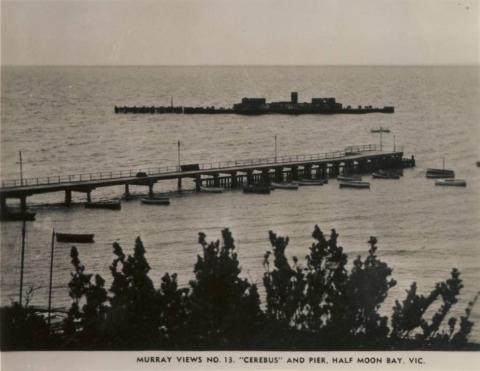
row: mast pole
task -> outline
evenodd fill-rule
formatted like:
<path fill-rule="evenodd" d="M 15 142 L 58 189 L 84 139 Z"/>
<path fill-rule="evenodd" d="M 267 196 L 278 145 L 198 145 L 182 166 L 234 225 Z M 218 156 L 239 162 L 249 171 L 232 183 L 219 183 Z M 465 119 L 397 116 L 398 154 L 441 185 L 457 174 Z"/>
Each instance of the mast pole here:
<path fill-rule="evenodd" d="M 275 135 L 275 164 L 277 161 L 277 135 Z"/>
<path fill-rule="evenodd" d="M 23 185 L 23 168 L 22 157 L 22 153 L 23 152 L 19 151 L 19 157 L 20 173 L 20 181 L 22 187 Z"/>
<path fill-rule="evenodd" d="M 24 218 L 23 217 L 22 226 L 22 238 L 21 257 L 20 278 L 19 303 L 21 307 L 22 305 L 23 289 L 23 285 L 24 265 L 25 243 L 26 229 L 26 222 Z"/>
<path fill-rule="evenodd" d="M 48 307 L 48 326 L 50 329 L 51 319 L 51 303 L 52 289 L 53 269 L 54 246 L 55 232 L 53 228 L 52 233 L 51 248 L 50 271 L 49 286 Z"/>
<path fill-rule="evenodd" d="M 180 149 L 181 143 L 179 139 L 178 141 L 177 149 L 178 151 L 178 169 L 179 167 L 178 171 L 182 170 L 181 169 L 180 151 Z"/>

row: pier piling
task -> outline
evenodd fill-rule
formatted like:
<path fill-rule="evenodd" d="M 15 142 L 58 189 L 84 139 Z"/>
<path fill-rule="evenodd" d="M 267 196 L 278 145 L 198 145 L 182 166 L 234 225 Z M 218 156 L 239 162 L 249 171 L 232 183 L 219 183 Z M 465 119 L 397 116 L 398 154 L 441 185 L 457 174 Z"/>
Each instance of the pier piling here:
<path fill-rule="evenodd" d="M 200 192 L 201 191 L 202 181 L 201 175 L 197 175 L 195 179 L 195 188 L 196 192 Z"/>
<path fill-rule="evenodd" d="M 262 183 L 267 184 L 271 183 L 270 182 L 269 175 L 269 169 L 263 169 L 262 172 L 261 177 Z"/>
<path fill-rule="evenodd" d="M 26 198 L 26 196 L 21 196 L 20 199 L 21 209 L 22 213 L 26 211 L 27 207 Z"/>
<path fill-rule="evenodd" d="M 247 170 L 247 185 L 249 185 L 253 184 L 253 170 Z"/>
<path fill-rule="evenodd" d="M 0 214 L 6 212 L 7 208 L 6 197 L 5 198 L 2 194 L 2 196 L 0 196 Z"/>
<path fill-rule="evenodd" d="M 127 201 L 130 197 L 129 184 L 127 183 L 126 182 L 125 187 L 124 197 Z"/>
<path fill-rule="evenodd" d="M 276 167 L 275 170 L 275 181 L 278 182 L 282 182 L 283 180 L 283 168 L 281 167 Z"/>
<path fill-rule="evenodd" d="M 179 177 L 177 183 L 177 188 L 178 192 L 181 192 L 182 190 L 182 177 Z M 152 190 L 153 188 L 153 183 L 152 185 Z M 152 192 L 153 194 L 153 191 Z"/>
<path fill-rule="evenodd" d="M 304 168 L 303 172 L 304 174 L 303 173 L 304 178 L 311 179 L 311 177 L 312 165 L 306 165 L 302 168 Z"/>
<path fill-rule="evenodd" d="M 291 169 L 291 176 L 292 180 L 298 180 L 298 166 L 292 166 Z"/>
<path fill-rule="evenodd" d="M 66 189 L 68 190 L 65 190 L 65 205 L 67 206 L 71 206 L 72 198 L 72 191 L 70 189 Z"/>
<path fill-rule="evenodd" d="M 213 181 L 214 187 L 219 187 L 220 185 L 219 174 L 217 173 L 218 174 L 214 174 L 213 177 Z"/>
<path fill-rule="evenodd" d="M 231 188 L 236 188 L 238 185 L 237 172 L 232 172 L 231 175 Z"/>

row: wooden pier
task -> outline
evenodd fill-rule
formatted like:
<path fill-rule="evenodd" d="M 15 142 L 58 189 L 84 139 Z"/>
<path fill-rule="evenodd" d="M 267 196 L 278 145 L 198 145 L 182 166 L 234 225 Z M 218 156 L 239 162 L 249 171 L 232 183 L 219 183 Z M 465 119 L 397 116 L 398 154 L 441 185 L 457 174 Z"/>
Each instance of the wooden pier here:
<path fill-rule="evenodd" d="M 0 205 L 3 211 L 7 209 L 7 199 L 19 199 L 22 211 L 27 209 L 27 198 L 36 194 L 59 192 L 65 192 L 65 204 L 70 205 L 72 201 L 72 192 L 85 193 L 87 202 L 91 202 L 91 193 L 97 188 L 124 185 L 126 198 L 130 193 L 129 185 L 140 185 L 148 187 L 149 196 L 154 196 L 154 186 L 157 182 L 167 180 L 177 180 L 178 189 L 182 190 L 182 179 L 193 179 L 198 192 L 202 185 L 209 186 L 234 188 L 246 184 L 277 182 L 295 180 L 306 178 L 313 179 L 335 177 L 340 174 L 368 173 L 379 169 L 398 168 L 409 166 L 414 166 L 414 159 L 410 160 L 403 159 L 403 151 L 383 151 L 379 145 L 364 145 L 362 146 L 350 146 L 341 151 L 314 154 L 310 155 L 287 156 L 209 163 L 131 170 L 44 177 L 2 181 L 0 192 Z"/>

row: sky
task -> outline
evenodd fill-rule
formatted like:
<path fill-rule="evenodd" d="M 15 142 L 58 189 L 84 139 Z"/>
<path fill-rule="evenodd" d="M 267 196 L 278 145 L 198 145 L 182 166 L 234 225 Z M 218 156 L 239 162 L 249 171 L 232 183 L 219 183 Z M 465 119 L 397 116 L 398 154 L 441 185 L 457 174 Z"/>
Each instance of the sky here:
<path fill-rule="evenodd" d="M 447 65 L 479 64 L 479 0 L 201 0 L 117 0 L 113 1 L 85 0 L 80 1 L 20 0 L 2 1 L 1 14 L 1 65 Z"/>

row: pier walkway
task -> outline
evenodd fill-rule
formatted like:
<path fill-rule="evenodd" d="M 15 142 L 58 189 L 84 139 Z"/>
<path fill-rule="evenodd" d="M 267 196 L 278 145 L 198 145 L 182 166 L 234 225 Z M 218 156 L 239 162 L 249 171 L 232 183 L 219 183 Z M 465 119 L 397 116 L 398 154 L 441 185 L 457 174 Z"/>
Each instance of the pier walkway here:
<path fill-rule="evenodd" d="M 6 207 L 6 200 L 12 198 L 20 199 L 22 209 L 26 209 L 26 198 L 33 195 L 61 191 L 65 192 L 65 203 L 70 205 L 72 192 L 81 192 L 87 194 L 87 201 L 91 201 L 91 193 L 95 188 L 125 185 L 125 195 L 129 196 L 129 185 L 143 185 L 149 187 L 149 195 L 153 197 L 153 185 L 159 181 L 176 179 L 181 190 L 183 178 L 193 178 L 196 184 L 196 190 L 200 192 L 200 187 L 204 184 L 211 186 L 236 187 L 242 184 L 251 184 L 259 182 L 294 180 L 301 178 L 317 178 L 333 176 L 344 173 L 349 173 L 373 171 L 379 168 L 402 167 L 403 151 L 383 151 L 379 145 L 364 145 L 362 146 L 351 146 L 339 151 L 306 155 L 286 156 L 208 163 L 129 170 L 29 178 L 21 180 L 8 180 L 2 181 L 0 192 L 1 208 Z"/>

